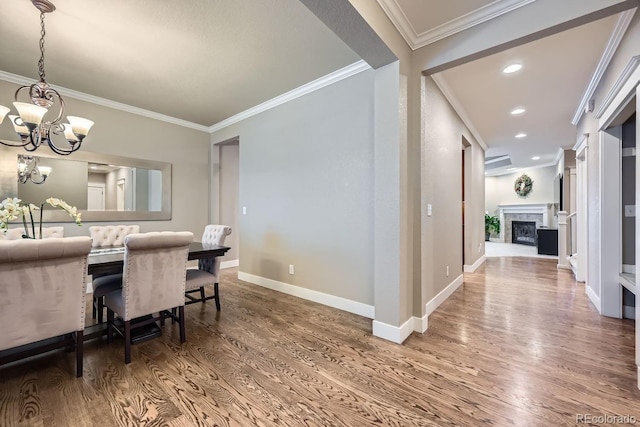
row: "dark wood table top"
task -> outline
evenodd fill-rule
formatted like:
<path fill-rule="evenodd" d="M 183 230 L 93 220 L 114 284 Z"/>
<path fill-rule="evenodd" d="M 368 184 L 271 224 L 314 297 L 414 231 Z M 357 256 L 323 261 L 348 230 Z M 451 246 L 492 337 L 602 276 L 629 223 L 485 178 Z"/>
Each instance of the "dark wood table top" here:
<path fill-rule="evenodd" d="M 93 275 L 93 274 L 115 272 L 122 269 L 124 258 L 124 247 L 116 247 L 114 248 L 108 248 L 93 250 L 88 257 L 88 274 Z M 204 244 L 200 242 L 192 242 L 190 245 L 188 259 L 192 260 L 222 256 L 231 248 L 217 245 Z"/>

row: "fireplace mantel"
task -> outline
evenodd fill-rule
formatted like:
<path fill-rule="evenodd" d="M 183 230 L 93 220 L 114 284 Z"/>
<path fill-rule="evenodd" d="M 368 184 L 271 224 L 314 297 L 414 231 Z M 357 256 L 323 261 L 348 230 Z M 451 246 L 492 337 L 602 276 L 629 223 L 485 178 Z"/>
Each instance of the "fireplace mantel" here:
<path fill-rule="evenodd" d="M 498 205 L 500 221 L 501 223 L 500 238 L 504 243 L 505 239 L 504 231 L 505 229 L 505 215 L 510 214 L 542 214 L 542 226 L 549 227 L 549 218 L 551 209 L 553 205 L 549 203 L 545 204 L 520 204 Z"/>

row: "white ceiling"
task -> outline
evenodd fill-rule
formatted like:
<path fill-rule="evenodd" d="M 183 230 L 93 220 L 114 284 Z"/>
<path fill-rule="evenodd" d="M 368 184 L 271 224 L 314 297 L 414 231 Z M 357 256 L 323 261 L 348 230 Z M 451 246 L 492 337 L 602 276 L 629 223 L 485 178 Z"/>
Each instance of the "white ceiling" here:
<path fill-rule="evenodd" d="M 194 0 L 185 1 L 129 0 L 53 0 L 58 10 L 46 16 L 46 78 L 52 86 L 63 87 L 207 126 L 213 124 L 355 62 L 361 59 L 298 0 L 234 0 L 230 1 Z M 37 80 L 38 42 L 40 36 L 39 11 L 27 0 L 0 0 L 0 70 Z M 13 100 L 0 100 L 0 104 L 9 106 Z"/>
<path fill-rule="evenodd" d="M 488 174 L 512 173 L 513 169 L 550 165 L 557 162 L 560 147 L 572 147 L 576 142 L 576 128 L 571 122 L 602 56 L 616 24 L 619 15 L 615 15 L 437 73 L 434 77 L 450 98 L 467 124 L 487 146 L 487 158 L 509 156 L 511 163 L 492 169 L 487 165 Z M 438 7 L 434 9 L 434 3 L 420 0 L 378 0 L 401 33 L 414 32 L 414 36 L 405 35 L 406 42 L 414 48 L 435 42 L 444 29 L 451 35 L 532 2 L 527 0 L 471 1 L 459 0 L 436 1 Z M 515 62 L 522 64 L 523 68 L 514 74 L 506 75 L 502 73 L 503 67 Z M 519 106 L 525 107 L 526 113 L 519 116 L 510 116 L 510 111 Z M 515 134 L 525 132 L 526 138 L 516 139 Z"/>

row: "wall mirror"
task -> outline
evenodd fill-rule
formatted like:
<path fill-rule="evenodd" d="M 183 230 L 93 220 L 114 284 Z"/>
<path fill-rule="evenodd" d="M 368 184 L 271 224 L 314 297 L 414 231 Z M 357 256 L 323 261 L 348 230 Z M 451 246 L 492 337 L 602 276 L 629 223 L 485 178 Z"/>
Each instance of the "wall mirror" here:
<path fill-rule="evenodd" d="M 51 196 L 62 199 L 82 212 L 82 222 L 93 221 L 107 222 L 112 221 L 171 220 L 171 164 L 169 163 L 79 151 L 67 157 L 38 152 L 30 153 L 20 149 L 3 148 L 1 152 L 0 167 L 0 200 L 15 196 L 27 202 L 39 205 Z M 43 222 L 66 222 L 70 219 L 63 211 L 45 208 Z"/>

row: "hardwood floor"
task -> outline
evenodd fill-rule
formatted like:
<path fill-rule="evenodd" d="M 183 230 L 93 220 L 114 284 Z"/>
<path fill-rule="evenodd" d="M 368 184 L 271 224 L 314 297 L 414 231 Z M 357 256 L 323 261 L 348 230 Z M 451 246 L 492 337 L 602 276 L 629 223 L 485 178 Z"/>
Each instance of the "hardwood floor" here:
<path fill-rule="evenodd" d="M 640 416 L 640 392 L 636 387 L 634 321 L 601 317 L 585 297 L 584 286 L 574 282 L 569 272 L 557 270 L 554 260 L 519 258 L 492 258 L 474 274 L 465 274 L 465 283 L 429 317 L 429 330 L 423 335 L 415 333 L 401 346 L 371 336 L 371 320 L 238 281 L 235 269 L 224 270 L 221 282 L 222 311 L 217 317 L 214 303 L 187 306 L 187 342 L 180 346 L 177 325 L 165 324 L 162 337 L 132 347 L 132 364 L 124 365 L 122 340 L 86 342 L 84 378 L 75 379 L 73 353 L 57 352 L 32 360 L 0 367 L 0 426 L 195 426 L 216 425 L 367 426 L 372 425 L 477 426 L 553 426 L 576 425 L 576 414 Z"/>

